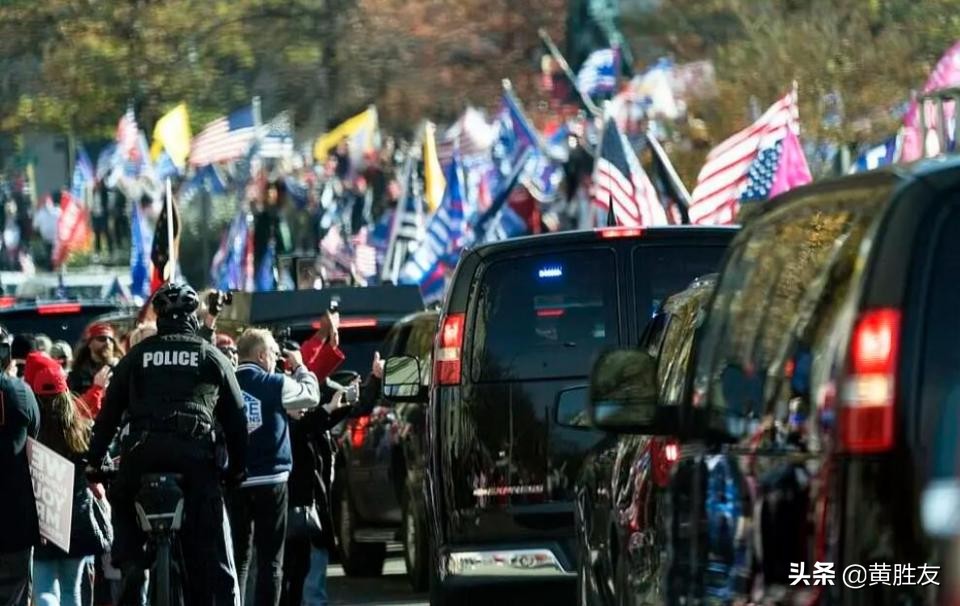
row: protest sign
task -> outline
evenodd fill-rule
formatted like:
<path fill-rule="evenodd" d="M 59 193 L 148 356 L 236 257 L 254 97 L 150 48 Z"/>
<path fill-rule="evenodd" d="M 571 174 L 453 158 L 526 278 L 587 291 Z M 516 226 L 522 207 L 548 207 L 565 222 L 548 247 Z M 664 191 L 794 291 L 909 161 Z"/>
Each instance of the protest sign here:
<path fill-rule="evenodd" d="M 69 553 L 72 519 L 74 479 L 75 468 L 73 463 L 32 438 L 28 438 L 27 451 L 37 508 L 41 536 L 65 551 Z"/>

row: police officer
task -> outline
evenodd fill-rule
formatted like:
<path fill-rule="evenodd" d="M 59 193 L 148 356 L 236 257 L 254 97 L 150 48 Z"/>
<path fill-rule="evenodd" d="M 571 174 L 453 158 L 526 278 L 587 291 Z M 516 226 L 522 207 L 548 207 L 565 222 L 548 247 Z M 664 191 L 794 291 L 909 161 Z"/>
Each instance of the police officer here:
<path fill-rule="evenodd" d="M 240 485 L 246 465 L 247 425 L 243 399 L 230 363 L 213 345 L 199 336 L 200 323 L 196 314 L 200 302 L 197 293 L 187 285 L 173 283 L 162 286 L 155 294 L 152 304 L 157 316 L 158 333 L 137 344 L 116 367 L 91 439 L 89 455 L 91 463 L 100 463 L 125 417 L 130 431 L 120 441 L 120 467 L 110 492 L 116 537 L 112 552 L 125 576 L 120 604 L 139 604 L 145 569 L 149 564 L 144 552 L 145 538 L 137 525 L 134 502 L 143 473 L 181 473 L 185 504 L 183 527 L 179 535 L 187 573 L 187 604 L 236 604 L 238 596 L 235 572 L 227 538 L 229 534 L 214 447 L 214 421 L 220 421 L 228 452 L 227 484 Z"/>

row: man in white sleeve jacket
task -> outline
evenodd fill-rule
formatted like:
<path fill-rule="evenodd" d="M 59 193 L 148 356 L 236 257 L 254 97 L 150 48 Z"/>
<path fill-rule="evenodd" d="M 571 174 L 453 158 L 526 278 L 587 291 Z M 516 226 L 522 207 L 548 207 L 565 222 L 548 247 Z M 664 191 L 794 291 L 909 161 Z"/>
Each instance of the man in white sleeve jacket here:
<path fill-rule="evenodd" d="M 241 596 L 245 591 L 250 564 L 251 538 L 256 546 L 257 564 L 256 596 L 253 601 L 256 605 L 275 606 L 279 604 L 288 508 L 287 482 L 292 466 L 292 455 L 289 432 L 288 411 L 300 411 L 317 407 L 320 395 L 318 378 L 305 367 L 299 350 L 283 352 L 288 374 L 274 372 L 282 352 L 271 333 L 261 329 L 247 329 L 237 341 L 239 364 L 236 375 L 244 398 L 248 424 L 247 479 L 229 498 L 230 517 Z"/>

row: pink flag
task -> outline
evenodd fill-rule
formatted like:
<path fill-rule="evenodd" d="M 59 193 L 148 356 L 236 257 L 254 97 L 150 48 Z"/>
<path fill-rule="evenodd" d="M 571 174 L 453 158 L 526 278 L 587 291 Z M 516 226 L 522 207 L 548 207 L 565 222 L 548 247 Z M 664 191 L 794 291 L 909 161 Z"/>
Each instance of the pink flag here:
<path fill-rule="evenodd" d="M 929 93 L 936 90 L 960 85 L 960 42 L 956 42 L 940 60 L 928 79 L 922 93 Z M 902 162 L 910 162 L 923 157 L 923 148 L 925 136 L 921 135 L 920 127 L 919 105 L 915 99 L 911 104 L 904 118 L 904 128 L 901 158 Z M 935 130 L 939 117 L 933 103 L 926 108 L 926 122 L 929 130 Z M 949 122 L 955 110 L 952 103 L 944 103 L 945 119 Z"/>
<path fill-rule="evenodd" d="M 769 196 L 771 198 L 789 190 L 812 182 L 812 177 L 799 139 L 793 128 L 788 128 L 782 144 L 781 155 Z"/>

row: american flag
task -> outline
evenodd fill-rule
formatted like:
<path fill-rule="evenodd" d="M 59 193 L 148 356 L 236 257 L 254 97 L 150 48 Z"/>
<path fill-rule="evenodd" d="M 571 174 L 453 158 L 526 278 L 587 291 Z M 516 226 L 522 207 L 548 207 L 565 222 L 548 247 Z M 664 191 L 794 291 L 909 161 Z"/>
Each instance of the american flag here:
<path fill-rule="evenodd" d="M 734 221 L 740 200 L 750 179 L 749 171 L 761 150 L 772 148 L 776 142 L 785 138 L 788 128 L 798 128 L 798 114 L 795 95 L 792 91 L 780 99 L 772 106 L 752 125 L 729 138 L 711 151 L 699 174 L 697 184 L 693 192 L 689 212 L 690 222 L 694 224 L 728 224 Z"/>
<path fill-rule="evenodd" d="M 613 213 L 619 225 L 635 227 L 640 226 L 666 225 L 668 223 L 665 210 L 660 202 L 655 188 L 643 169 L 625 138 L 617 127 L 614 118 L 608 117 L 604 128 L 593 176 L 595 203 L 603 208 L 610 209 L 612 204 Z"/>
<path fill-rule="evenodd" d="M 779 140 L 773 147 L 765 148 L 759 152 L 747 172 L 747 183 L 740 197 L 740 202 L 763 201 L 769 198 L 775 176 L 782 152 L 783 143 Z"/>
<path fill-rule="evenodd" d="M 368 229 L 365 225 L 358 232 L 352 236 L 351 241 L 353 246 L 354 258 L 354 267 L 359 275 L 364 278 L 368 278 L 377 275 L 377 252 L 375 248 L 368 243 Z"/>
<path fill-rule="evenodd" d="M 285 158 L 293 155 L 294 150 L 293 127 L 289 112 L 285 111 L 279 114 L 260 128 L 259 156 L 263 158 Z"/>
<path fill-rule="evenodd" d="M 116 134 L 117 152 L 123 161 L 127 161 L 131 159 L 139 153 L 139 131 L 137 122 L 132 108 L 128 108 L 119 121 Z"/>
<path fill-rule="evenodd" d="M 325 271 L 327 280 L 341 280 L 348 277 L 352 262 L 347 246 L 342 234 L 342 226 L 338 224 L 333 224 L 322 239 L 320 244 L 321 256 L 321 264 Z"/>
<path fill-rule="evenodd" d="M 207 125 L 202 132 L 195 137 L 192 143 L 190 158 L 190 163 L 195 166 L 201 166 L 238 159 L 244 157 L 257 135 L 253 107 L 248 106 L 232 113 L 228 116 L 217 119 Z"/>
<path fill-rule="evenodd" d="M 442 167 L 448 165 L 457 151 L 462 158 L 480 155 L 488 155 L 497 135 L 496 130 L 496 125 L 488 123 L 483 114 L 477 109 L 469 107 L 457 121 L 447 129 L 437 143 L 439 160 Z"/>

